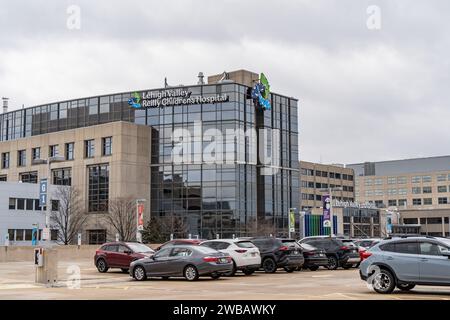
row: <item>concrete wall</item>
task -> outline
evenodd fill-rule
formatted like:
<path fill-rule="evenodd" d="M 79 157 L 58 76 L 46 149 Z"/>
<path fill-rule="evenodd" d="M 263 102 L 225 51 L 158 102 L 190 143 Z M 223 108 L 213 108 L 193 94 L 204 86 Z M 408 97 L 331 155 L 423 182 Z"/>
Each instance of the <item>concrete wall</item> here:
<path fill-rule="evenodd" d="M 75 245 L 69 245 L 67 246 L 56 246 L 58 253 L 58 259 L 67 261 L 68 260 L 93 259 L 96 251 L 100 246 L 98 245 L 83 245 L 79 247 Z M 33 261 L 33 255 L 35 247 L 27 246 L 0 246 L 0 263 L 5 262 Z M 159 244 L 152 244 L 148 245 L 153 249 L 158 247 Z"/>

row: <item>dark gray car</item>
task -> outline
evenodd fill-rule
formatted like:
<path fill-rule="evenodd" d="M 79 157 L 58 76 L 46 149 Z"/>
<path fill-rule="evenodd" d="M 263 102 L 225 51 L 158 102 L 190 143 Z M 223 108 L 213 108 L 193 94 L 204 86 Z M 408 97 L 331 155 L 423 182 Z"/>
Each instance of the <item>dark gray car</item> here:
<path fill-rule="evenodd" d="M 214 279 L 219 278 L 222 274 L 230 272 L 233 267 L 232 259 L 229 255 L 207 247 L 186 245 L 179 245 L 173 247 L 163 248 L 151 257 L 138 260 L 131 263 L 129 271 L 131 277 L 140 281 L 144 280 L 148 277 L 161 277 L 164 279 L 171 277 L 184 277 L 190 281 L 197 280 L 199 276 L 210 276 Z"/>

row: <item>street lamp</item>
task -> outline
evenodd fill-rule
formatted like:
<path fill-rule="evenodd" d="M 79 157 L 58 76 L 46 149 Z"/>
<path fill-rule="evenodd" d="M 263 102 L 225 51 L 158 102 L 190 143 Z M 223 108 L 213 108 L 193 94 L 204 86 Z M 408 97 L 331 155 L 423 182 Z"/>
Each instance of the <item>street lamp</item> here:
<path fill-rule="evenodd" d="M 52 156 L 54 157 L 50 157 L 47 159 L 33 159 L 31 164 L 36 165 L 47 164 L 47 181 L 48 185 L 50 185 L 51 177 L 51 164 L 54 163 L 61 162 L 65 161 L 65 158 L 61 156 Z M 46 210 L 45 219 L 45 227 L 48 228 L 50 227 L 51 205 L 51 201 L 49 196 L 47 196 Z M 47 195 L 49 194 L 48 189 L 47 187 Z"/>
<path fill-rule="evenodd" d="M 334 188 L 329 187 L 327 188 L 319 189 L 319 192 L 323 192 L 321 193 L 327 192 L 330 196 L 330 225 L 331 223 L 330 230 L 330 237 L 334 236 L 333 235 L 333 230 L 334 226 L 333 219 L 333 197 L 332 192 L 335 191 L 343 191 L 343 187 L 332 187 Z"/>

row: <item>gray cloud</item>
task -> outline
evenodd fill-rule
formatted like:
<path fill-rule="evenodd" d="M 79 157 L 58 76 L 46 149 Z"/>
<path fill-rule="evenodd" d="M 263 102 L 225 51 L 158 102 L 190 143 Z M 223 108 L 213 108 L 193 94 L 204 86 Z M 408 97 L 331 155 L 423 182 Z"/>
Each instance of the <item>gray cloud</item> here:
<path fill-rule="evenodd" d="M 450 3 L 446 0 L 421 2 L 377 0 L 291 1 L 194 1 L 58 1 L 54 0 L 2 1 L 0 7 L 0 94 L 10 96 L 12 107 L 35 105 L 61 99 L 160 86 L 165 75 L 171 83 L 193 84 L 198 70 L 210 74 L 233 69 L 244 68 L 268 74 L 274 91 L 299 98 L 301 157 L 306 160 L 344 163 L 447 154 L 445 146 L 450 145 L 450 128 L 445 121 L 450 114 L 448 106 L 449 97 L 450 41 L 448 35 L 450 23 L 446 16 L 450 9 Z M 381 8 L 382 28 L 377 31 L 366 29 L 367 7 L 373 3 Z M 81 30 L 66 29 L 67 7 L 73 3 L 81 7 Z"/>

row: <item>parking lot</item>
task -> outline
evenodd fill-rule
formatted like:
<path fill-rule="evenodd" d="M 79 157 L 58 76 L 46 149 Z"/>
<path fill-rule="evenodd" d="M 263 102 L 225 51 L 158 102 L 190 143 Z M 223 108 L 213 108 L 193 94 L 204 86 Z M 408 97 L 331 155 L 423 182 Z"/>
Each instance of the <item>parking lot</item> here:
<path fill-rule="evenodd" d="M 416 299 L 427 299 L 450 300 L 450 287 L 418 287 L 407 293 L 397 291 L 390 295 L 381 295 L 369 290 L 364 282 L 360 280 L 357 269 L 331 271 L 323 269 L 316 271 L 302 271 L 289 274 L 281 270 L 274 274 L 266 274 L 262 272 L 258 272 L 251 276 L 245 276 L 241 273 L 229 278 L 225 277 L 215 280 L 208 278 L 201 278 L 195 282 L 189 282 L 183 279 L 176 279 L 162 280 L 157 278 L 141 282 L 135 281 L 126 274 L 113 270 L 105 274 L 98 273 L 91 260 L 81 260 L 77 261 L 60 261 L 58 271 L 58 282 L 57 287 L 49 288 L 34 283 L 34 266 L 27 262 L 18 262 L 0 263 L 0 299 L 215 299 L 219 300 L 236 299 L 335 299 L 350 300 L 373 299 L 395 299 L 399 300 Z M 77 274 L 70 273 L 79 268 L 81 272 L 81 278 L 78 289 Z"/>

